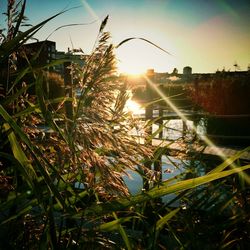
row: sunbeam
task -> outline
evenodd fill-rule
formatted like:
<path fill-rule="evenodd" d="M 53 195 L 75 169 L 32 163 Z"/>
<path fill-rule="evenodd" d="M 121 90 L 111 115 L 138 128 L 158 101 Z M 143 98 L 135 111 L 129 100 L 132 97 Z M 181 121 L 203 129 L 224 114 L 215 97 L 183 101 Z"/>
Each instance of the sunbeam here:
<path fill-rule="evenodd" d="M 93 9 L 87 2 L 86 0 L 82 0 L 82 3 L 88 12 L 94 19 L 95 20 L 99 20 L 97 21 L 101 23 L 101 21 L 97 14 L 96 13 Z"/>
<path fill-rule="evenodd" d="M 188 120 L 186 116 L 174 105 L 168 97 L 164 95 L 154 82 L 145 75 L 143 75 L 143 76 L 147 82 L 159 95 L 172 109 L 183 121 L 187 122 Z M 216 148 L 216 150 L 220 158 L 224 161 L 228 160 L 228 157 L 205 135 L 204 134 L 201 138 L 206 144 L 207 145 Z M 250 178 L 246 173 L 242 172 L 238 174 L 240 174 L 250 185 Z M 197 128 L 195 125 L 191 124 L 190 126 L 193 132 L 194 131 L 197 135 Z M 237 166 L 234 162 L 230 164 L 230 167 L 234 169 L 237 169 Z"/>

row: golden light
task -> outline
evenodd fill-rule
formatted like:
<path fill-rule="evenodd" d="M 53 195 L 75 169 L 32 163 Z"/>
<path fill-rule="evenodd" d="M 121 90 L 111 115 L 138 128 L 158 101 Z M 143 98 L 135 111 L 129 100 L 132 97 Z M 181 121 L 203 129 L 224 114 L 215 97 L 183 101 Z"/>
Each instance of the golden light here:
<path fill-rule="evenodd" d="M 143 76 L 147 82 L 159 95 L 165 102 L 165 103 L 171 107 L 171 108 L 183 121 L 188 122 L 188 120 L 187 118 L 178 107 L 176 107 L 168 97 L 160 90 L 156 84 L 154 84 L 146 75 L 144 76 Z M 224 161 L 231 162 L 231 163 L 229 166 L 236 171 L 237 171 L 237 165 L 226 156 L 222 150 L 218 147 L 205 135 L 204 135 L 200 137 L 208 146 L 210 146 L 215 149 L 220 158 Z M 249 175 L 244 172 L 243 172 L 238 173 L 242 176 L 247 183 L 250 183 L 250 179 Z M 191 124 L 191 130 L 193 130 L 196 134 L 197 132 L 197 127 L 193 124 Z M 210 172 L 213 173 L 213 170 Z"/>
<path fill-rule="evenodd" d="M 135 40 L 123 45 L 116 50 L 117 66 L 119 73 L 126 73 L 132 75 L 138 74 L 142 74 L 146 73 L 147 69 L 154 68 L 158 72 L 166 72 L 172 70 L 172 67 L 176 67 L 176 63 L 174 61 L 175 58 L 170 56 L 158 49 L 153 46 L 146 43 L 142 41 L 137 41 Z"/>
<path fill-rule="evenodd" d="M 130 99 L 126 102 L 125 107 L 124 111 L 125 109 L 125 111 L 133 113 L 134 115 L 138 115 L 146 113 L 145 112 L 145 110 L 136 102 Z"/>
<path fill-rule="evenodd" d="M 120 73 L 125 73 L 131 75 L 140 75 L 145 73 L 147 69 L 142 64 L 137 62 L 137 61 L 130 61 L 126 63 L 124 62 L 119 62 L 117 66 Z"/>

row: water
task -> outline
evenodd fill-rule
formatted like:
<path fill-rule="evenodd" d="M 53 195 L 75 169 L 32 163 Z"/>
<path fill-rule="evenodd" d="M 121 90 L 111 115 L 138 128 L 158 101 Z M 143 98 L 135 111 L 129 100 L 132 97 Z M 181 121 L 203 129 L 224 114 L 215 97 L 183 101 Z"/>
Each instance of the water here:
<path fill-rule="evenodd" d="M 163 120 L 162 136 L 161 139 L 173 140 L 177 140 L 183 137 L 183 130 L 186 130 L 185 138 L 192 139 L 193 135 L 192 127 L 195 125 L 193 121 L 189 120 L 184 124 L 181 119 L 170 119 L 168 120 Z M 162 156 L 162 181 L 165 181 L 175 177 L 178 178 L 171 182 L 171 185 L 179 179 L 180 180 L 182 175 L 186 170 L 189 163 L 188 161 L 184 161 L 168 156 Z M 133 196 L 142 192 L 143 186 L 143 181 L 140 175 L 133 171 L 128 170 L 129 177 L 125 176 L 124 180 L 130 191 Z M 143 118 L 145 117 L 145 109 L 140 108 L 140 107 L 137 103 L 130 100 L 131 111 L 133 112 L 136 117 Z M 205 122 L 202 118 L 197 125 L 196 123 L 197 129 L 196 133 L 199 135 L 204 135 L 206 132 Z M 162 202 L 167 203 L 176 198 L 178 196 L 175 194 L 170 194 L 162 197 Z M 134 130 L 130 131 L 132 135 L 138 136 L 141 143 L 143 143 L 143 130 Z M 157 124 L 152 124 L 152 133 L 154 133 L 158 130 L 161 125 Z M 159 110 L 153 110 L 153 117 L 159 117 Z M 176 200 L 171 206 L 180 206 L 180 200 Z M 153 138 L 159 138 L 159 133 Z M 164 112 L 164 116 L 170 114 L 165 112 Z M 140 122 L 137 123 L 140 124 Z"/>
<path fill-rule="evenodd" d="M 197 126 L 197 132 L 196 130 L 197 135 L 205 135 L 206 133 L 206 127 L 204 118 L 201 118 L 198 123 L 199 124 L 194 124 L 195 123 L 191 120 L 187 120 L 184 125 L 182 120 L 178 117 L 174 119 L 163 120 L 162 137 L 160 138 L 164 139 L 173 140 L 177 140 L 183 137 L 183 130 L 186 130 L 185 138 L 188 139 L 192 139 L 193 134 L 192 129 L 195 125 Z M 143 108 L 136 102 L 131 99 L 127 101 L 125 108 L 126 111 L 132 112 L 135 117 L 140 118 L 145 118 L 145 108 Z M 171 117 L 175 116 L 175 112 L 170 112 L 167 110 L 163 110 L 163 116 L 167 116 Z M 131 135 L 141 136 L 142 133 L 143 135 L 143 131 L 137 131 L 135 129 L 131 131 Z M 155 122 L 152 126 L 152 133 L 156 132 L 160 125 L 156 123 Z M 153 118 L 155 118 L 159 117 L 159 110 L 155 109 L 154 111 L 153 109 Z M 182 110 L 183 114 L 184 114 L 189 111 L 186 110 Z M 159 133 L 155 135 L 155 138 L 159 138 Z"/>
<path fill-rule="evenodd" d="M 177 181 L 179 176 L 185 172 L 186 168 L 187 161 L 182 161 L 178 159 L 168 156 L 169 157 L 163 156 L 162 157 L 162 181 L 165 181 L 177 176 Z M 127 175 L 123 178 L 130 191 L 132 195 L 140 194 L 143 188 L 143 182 L 141 176 L 137 173 L 131 170 L 126 171 L 130 175 L 130 179 Z M 170 194 L 162 197 L 162 201 L 165 203 L 169 202 L 177 197 L 177 195 L 175 194 Z M 178 206 L 180 205 L 180 201 L 178 200 L 171 205 L 174 206 Z M 176 182 L 176 180 L 175 180 L 170 183 L 172 184 Z"/>

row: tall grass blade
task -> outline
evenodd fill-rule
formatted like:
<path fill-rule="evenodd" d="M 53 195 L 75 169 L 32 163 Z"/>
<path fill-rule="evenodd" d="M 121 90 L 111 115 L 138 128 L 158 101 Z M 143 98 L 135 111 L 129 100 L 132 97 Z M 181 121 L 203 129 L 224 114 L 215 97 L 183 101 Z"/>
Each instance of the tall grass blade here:
<path fill-rule="evenodd" d="M 21 11 L 20 11 L 16 25 L 14 29 L 13 36 L 14 37 L 16 36 L 20 28 L 20 26 L 24 18 L 24 13 L 26 5 L 26 0 L 24 0 L 23 4 L 22 5 Z"/>
<path fill-rule="evenodd" d="M 168 213 L 157 221 L 156 226 L 156 230 L 159 231 L 165 226 L 165 223 L 166 225 L 168 221 L 177 214 L 180 210 L 180 208 L 177 208 Z"/>
<path fill-rule="evenodd" d="M 24 87 L 23 87 L 15 93 L 11 95 L 7 96 L 7 98 L 5 98 L 1 104 L 4 106 L 6 106 L 12 103 L 21 95 L 27 91 L 30 87 L 34 85 L 35 84 L 30 84 L 28 85 Z"/>
<path fill-rule="evenodd" d="M 23 151 L 13 131 L 8 134 L 8 137 L 12 150 L 14 156 L 19 163 L 22 168 L 18 170 L 22 171 L 21 172 L 25 177 L 31 188 L 34 188 L 34 184 L 33 182 L 37 177 L 37 176 L 30 162 Z M 3 126 L 5 130 L 6 131 L 10 129 L 10 127 L 6 122 Z M 0 109 L 0 113 L 1 115 L 1 111 Z"/>
<path fill-rule="evenodd" d="M 138 37 L 133 37 L 125 39 L 119 43 L 116 47 L 117 48 L 118 48 L 125 43 L 127 43 L 129 41 L 137 39 L 144 41 L 150 44 L 164 52 L 172 56 L 173 55 L 164 49 L 160 47 L 154 43 L 144 38 Z"/>
<path fill-rule="evenodd" d="M 17 51 L 17 49 L 29 39 L 38 31 L 47 23 L 58 16 L 70 10 L 70 9 L 59 12 L 36 25 L 32 27 L 26 31 L 21 33 L 16 36 L 11 40 L 7 42 L 2 43 L 0 46 L 0 62 L 2 61 L 9 56 L 12 52 Z"/>
<path fill-rule="evenodd" d="M 132 248 L 127 234 L 124 229 L 121 225 L 120 223 L 119 226 L 118 224 L 119 231 L 121 235 L 128 250 L 131 250 Z M 116 220 L 118 219 L 118 218 L 115 212 L 113 212 L 113 215 Z"/>
<path fill-rule="evenodd" d="M 51 179 L 49 174 L 42 164 L 41 165 L 40 160 L 37 156 L 41 156 L 43 160 L 47 163 L 46 159 L 43 159 L 43 154 L 37 149 L 34 146 L 27 136 L 16 123 L 11 116 L 7 113 L 5 109 L 0 104 L 0 114 L 5 120 L 19 138 L 26 144 L 34 158 L 35 158 L 35 165 L 38 169 L 38 170 L 44 179 L 46 183 L 48 188 L 52 191 L 54 196 L 58 200 L 62 207 L 65 207 L 65 203 L 62 197 Z M 18 151 L 17 151 L 18 153 L 17 157 L 21 157 L 20 160 L 25 164 L 26 157 L 24 153 L 23 154 Z M 36 190 L 36 186 L 33 186 L 34 190 Z M 17 150 L 18 150 L 18 146 L 17 145 Z M 39 193 L 40 192 L 36 193 L 39 194 Z"/>
<path fill-rule="evenodd" d="M 180 181 L 171 185 L 164 185 L 164 181 L 161 186 L 153 188 L 147 192 L 133 196 L 128 199 L 118 199 L 114 201 L 108 202 L 104 204 L 95 205 L 91 206 L 84 211 L 85 215 L 95 214 L 99 215 L 108 214 L 113 211 L 121 210 L 128 207 L 158 198 L 168 194 L 175 193 L 183 191 L 194 188 L 212 181 L 227 177 L 236 173 L 239 173 L 248 169 L 250 169 L 250 164 L 242 167 L 235 169 L 224 171 L 218 173 L 208 174 L 207 175 L 191 179 Z"/>
<path fill-rule="evenodd" d="M 104 232 L 108 232 L 116 230 L 119 230 L 119 228 L 122 223 L 130 221 L 133 218 L 131 217 L 125 217 L 123 218 L 119 218 L 119 219 L 117 218 L 114 220 L 103 224 L 99 226 L 99 229 Z"/>
<path fill-rule="evenodd" d="M 53 119 L 52 114 L 48 109 L 45 102 L 43 90 L 42 86 L 43 80 L 43 76 L 41 72 L 37 77 L 35 85 L 36 91 L 37 96 L 40 109 L 45 120 L 48 126 L 52 128 L 54 131 L 58 132 L 62 139 L 66 142 L 68 142 L 68 141 L 63 132 L 61 128 L 55 123 Z"/>
<path fill-rule="evenodd" d="M 250 146 L 246 148 L 245 149 L 240 151 L 234 155 L 227 159 L 222 163 L 214 169 L 209 172 L 209 174 L 216 173 L 224 170 L 224 169 L 230 165 L 242 156 L 244 153 L 249 151 L 250 150 Z"/>

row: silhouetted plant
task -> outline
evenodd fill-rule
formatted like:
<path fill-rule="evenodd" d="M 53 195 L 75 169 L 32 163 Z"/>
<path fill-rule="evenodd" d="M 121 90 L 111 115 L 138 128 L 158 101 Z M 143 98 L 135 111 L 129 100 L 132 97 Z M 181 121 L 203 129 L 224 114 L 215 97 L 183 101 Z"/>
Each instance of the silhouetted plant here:
<path fill-rule="evenodd" d="M 130 195 L 122 178 L 128 168 L 139 172 L 138 165 L 144 170 L 144 159 L 150 159 L 154 149 L 149 145 L 140 145 L 130 134 L 131 129 L 136 127 L 136 120 L 123 108 L 128 97 L 125 86 L 113 75 L 115 68 L 114 46 L 109 43 L 109 34 L 103 30 L 109 18 L 105 18 L 101 25 L 97 44 L 83 67 L 71 66 L 72 72 L 77 75 L 78 83 L 73 86 L 80 94 L 78 98 L 64 96 L 53 100 L 44 86 L 44 78 L 46 74 L 43 67 L 33 69 L 29 67 L 20 72 L 15 71 L 9 73 L 15 75 L 10 85 L 3 81 L 3 97 L 0 102 L 0 185 L 1 189 L 0 204 L 0 247 L 4 249 L 57 249 L 101 249 L 105 248 L 156 249 L 172 240 L 174 245 L 185 247 L 193 246 L 186 237 L 181 237 L 179 232 L 185 232 L 193 236 L 197 232 L 182 225 L 183 214 L 186 221 L 191 221 L 196 216 L 187 217 L 181 208 L 159 207 L 152 201 L 167 194 L 178 193 L 181 200 L 187 197 L 195 196 L 195 188 L 246 170 L 250 168 L 248 164 L 238 164 L 236 169 L 230 169 L 230 165 L 241 157 L 242 152 L 218 166 L 206 175 L 185 180 L 168 180 L 136 195 Z M 60 13 L 21 33 L 17 33 L 8 40 L 4 40 L 0 46 L 0 59 L 2 63 L 48 21 L 60 14 Z M 49 105 L 56 102 L 72 104 L 72 117 L 62 112 L 52 112 Z M 26 73 L 33 73 L 34 82 L 21 84 Z M 36 92 L 35 96 L 27 95 L 26 90 L 34 84 Z M 19 13 L 22 21 L 25 0 Z M 169 223 L 175 218 L 176 224 Z M 226 228 L 222 225 L 221 232 Z"/>

